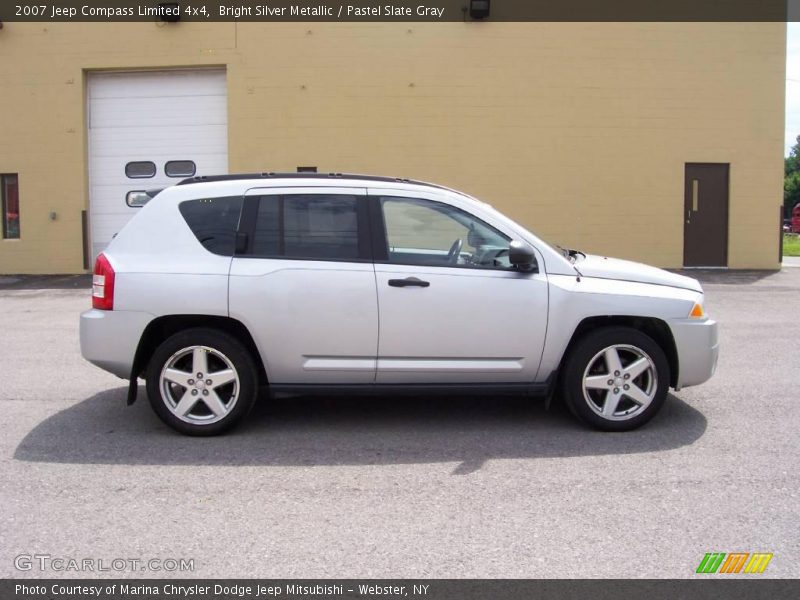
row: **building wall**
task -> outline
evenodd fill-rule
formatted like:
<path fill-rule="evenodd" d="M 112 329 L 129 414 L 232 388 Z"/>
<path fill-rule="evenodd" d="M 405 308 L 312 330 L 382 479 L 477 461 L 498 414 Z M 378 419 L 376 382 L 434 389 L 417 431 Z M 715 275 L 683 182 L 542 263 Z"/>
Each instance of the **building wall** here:
<path fill-rule="evenodd" d="M 0 33 L 0 173 L 19 173 L 22 239 L 0 241 L 0 273 L 70 273 L 83 271 L 80 212 L 87 207 L 85 87 L 86 71 L 214 65 L 227 67 L 230 172 L 295 170 L 298 165 L 316 165 L 320 170 L 405 176 L 450 185 L 488 201 L 545 238 L 565 246 L 672 267 L 682 266 L 684 164 L 688 162 L 731 162 L 729 264 L 731 268 L 778 268 L 778 215 L 782 199 L 785 50 L 785 24 L 781 23 L 483 23 L 340 23 L 109 23 L 7 23 Z"/>

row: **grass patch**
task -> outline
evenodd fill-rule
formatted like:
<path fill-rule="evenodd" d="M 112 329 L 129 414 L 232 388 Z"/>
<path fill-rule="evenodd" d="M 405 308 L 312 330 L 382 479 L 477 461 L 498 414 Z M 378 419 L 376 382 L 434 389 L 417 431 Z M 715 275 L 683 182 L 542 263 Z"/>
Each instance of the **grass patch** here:
<path fill-rule="evenodd" d="M 794 256 L 792 257 L 800 256 L 800 235 L 796 235 L 784 234 L 783 239 L 783 255 L 786 256 Z"/>

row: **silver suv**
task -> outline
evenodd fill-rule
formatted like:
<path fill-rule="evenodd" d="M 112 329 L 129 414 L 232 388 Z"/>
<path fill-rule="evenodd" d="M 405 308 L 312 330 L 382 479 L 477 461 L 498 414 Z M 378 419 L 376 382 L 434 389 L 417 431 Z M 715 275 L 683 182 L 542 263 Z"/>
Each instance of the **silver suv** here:
<path fill-rule="evenodd" d="M 139 211 L 97 258 L 93 281 L 93 309 L 81 314 L 81 354 L 92 363 L 130 382 L 128 403 L 135 401 L 138 379 L 144 377 L 151 406 L 166 424 L 185 434 L 217 434 L 239 422 L 253 406 L 261 387 L 276 393 L 330 392 L 509 393 L 563 397 L 571 411 L 584 423 L 608 431 L 630 430 L 645 423 L 659 411 L 669 390 L 702 383 L 714 373 L 718 354 L 717 325 L 705 315 L 702 288 L 696 280 L 652 267 L 551 246 L 481 201 L 444 187 L 402 179 L 333 174 L 264 174 L 190 178 L 159 193 Z"/>

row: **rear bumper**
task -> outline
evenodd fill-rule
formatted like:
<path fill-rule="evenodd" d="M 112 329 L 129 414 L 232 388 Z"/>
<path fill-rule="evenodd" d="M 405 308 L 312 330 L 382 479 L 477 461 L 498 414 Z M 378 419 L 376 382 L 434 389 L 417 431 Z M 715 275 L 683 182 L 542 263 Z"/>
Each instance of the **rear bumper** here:
<path fill-rule="evenodd" d="M 80 314 L 80 343 L 82 356 L 91 363 L 123 379 L 129 379 L 136 351 L 143 332 L 147 325 L 154 317 L 148 313 L 128 311 L 108 311 L 93 309 Z"/>
<path fill-rule="evenodd" d="M 708 380 L 715 373 L 719 352 L 718 330 L 717 323 L 712 320 L 680 319 L 669 322 L 677 350 L 679 369 L 676 389 L 700 384 Z"/>

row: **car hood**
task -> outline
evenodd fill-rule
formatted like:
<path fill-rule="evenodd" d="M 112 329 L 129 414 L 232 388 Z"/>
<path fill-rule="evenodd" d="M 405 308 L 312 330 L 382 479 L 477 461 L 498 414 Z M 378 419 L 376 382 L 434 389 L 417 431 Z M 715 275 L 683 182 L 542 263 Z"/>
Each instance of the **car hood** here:
<path fill-rule="evenodd" d="M 640 263 L 594 255 L 586 255 L 584 259 L 579 259 L 574 265 L 582 276 L 661 285 L 702 292 L 702 287 L 696 279 Z"/>

